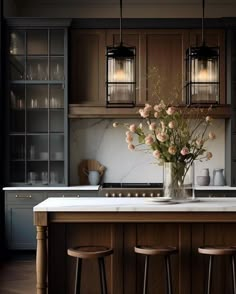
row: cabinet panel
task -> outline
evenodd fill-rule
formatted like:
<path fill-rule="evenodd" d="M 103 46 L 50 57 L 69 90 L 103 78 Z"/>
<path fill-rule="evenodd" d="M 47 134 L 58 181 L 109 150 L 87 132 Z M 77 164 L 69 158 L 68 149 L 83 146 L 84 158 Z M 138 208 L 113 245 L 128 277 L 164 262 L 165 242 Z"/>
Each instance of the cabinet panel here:
<path fill-rule="evenodd" d="M 157 31 L 157 30 L 147 34 L 146 39 L 146 69 L 145 67 L 147 80 L 146 85 L 146 99 L 142 103 L 152 103 L 152 104 L 161 99 L 165 101 L 170 101 L 174 100 L 178 103 L 185 103 L 185 95 L 182 91 L 184 84 L 184 58 L 187 45 L 187 38 L 188 40 L 187 32 L 183 30 L 179 31 L 172 30 L 168 31 Z"/>
<path fill-rule="evenodd" d="M 70 63 L 71 73 L 71 90 L 70 103 L 98 105 L 105 105 L 105 35 L 105 30 L 72 30 L 71 35 L 71 50 L 70 54 L 73 58 Z"/>
<path fill-rule="evenodd" d="M 13 192 L 5 192 L 5 216 L 6 234 L 7 248 L 9 249 L 18 250 L 22 249 L 24 250 L 31 249 L 36 249 L 36 232 L 35 228 L 33 224 L 33 207 L 45 199 L 45 192 L 20 191 Z"/>

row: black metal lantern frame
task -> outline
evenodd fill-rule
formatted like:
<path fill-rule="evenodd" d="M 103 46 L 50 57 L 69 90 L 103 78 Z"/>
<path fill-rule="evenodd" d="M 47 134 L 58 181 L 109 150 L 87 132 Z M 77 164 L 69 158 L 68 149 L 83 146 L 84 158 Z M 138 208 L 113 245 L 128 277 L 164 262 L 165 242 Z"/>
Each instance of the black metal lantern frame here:
<path fill-rule="evenodd" d="M 135 47 L 124 46 L 122 39 L 122 0 L 120 0 L 120 43 L 116 46 L 114 45 L 106 48 L 106 107 L 134 107 L 136 98 L 136 51 Z"/>
<path fill-rule="evenodd" d="M 186 88 L 187 104 L 215 104 L 219 103 L 219 92 L 220 88 L 219 77 L 219 47 L 208 47 L 204 45 L 200 47 L 193 47 L 188 49 L 186 53 Z"/>
<path fill-rule="evenodd" d="M 204 36 L 204 20 L 205 2 L 206 1 L 202 0 L 202 45 L 199 47 L 192 47 L 186 50 L 186 95 L 188 104 L 214 104 L 219 103 L 219 93 L 220 87 L 219 78 L 220 74 L 219 67 L 219 47 L 210 47 L 206 46 Z"/>
<path fill-rule="evenodd" d="M 106 60 L 106 69 L 107 73 L 106 88 L 106 97 L 107 107 L 135 107 L 136 87 L 136 80 L 135 47 L 130 47 L 118 46 L 116 47 L 107 47 Z"/>

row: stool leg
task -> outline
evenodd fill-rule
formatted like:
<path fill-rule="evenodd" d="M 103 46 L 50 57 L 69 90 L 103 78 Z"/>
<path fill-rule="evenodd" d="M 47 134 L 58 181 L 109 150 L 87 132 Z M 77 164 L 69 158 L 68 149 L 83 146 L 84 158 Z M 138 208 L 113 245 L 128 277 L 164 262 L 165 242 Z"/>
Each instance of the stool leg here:
<path fill-rule="evenodd" d="M 210 294 L 211 290 L 212 278 L 212 271 L 213 261 L 213 257 L 214 256 L 210 255 L 209 260 L 208 275 L 207 290 L 207 294 Z"/>
<path fill-rule="evenodd" d="M 170 260 L 170 256 L 167 255 L 168 256 L 165 256 L 166 273 L 167 281 L 167 292 L 168 294 L 172 294 L 172 284 L 171 271 Z"/>
<path fill-rule="evenodd" d="M 149 261 L 149 257 L 147 254 L 145 257 L 145 262 L 144 275 L 144 279 L 143 290 L 143 294 L 147 294 L 148 278 L 148 273 Z"/>
<path fill-rule="evenodd" d="M 236 284 L 235 269 L 235 258 L 233 254 L 231 257 L 232 274 L 233 288 L 233 294 L 236 294 Z"/>
<path fill-rule="evenodd" d="M 78 258 L 77 257 L 76 266 L 76 272 L 75 285 L 74 294 L 80 294 L 80 290 L 81 278 L 82 262 L 82 259 Z"/>
<path fill-rule="evenodd" d="M 99 267 L 100 280 L 101 286 L 101 293 L 103 294 L 107 294 L 107 290 L 106 277 L 105 268 L 104 259 L 105 258 L 101 257 L 99 259 L 98 257 Z"/>

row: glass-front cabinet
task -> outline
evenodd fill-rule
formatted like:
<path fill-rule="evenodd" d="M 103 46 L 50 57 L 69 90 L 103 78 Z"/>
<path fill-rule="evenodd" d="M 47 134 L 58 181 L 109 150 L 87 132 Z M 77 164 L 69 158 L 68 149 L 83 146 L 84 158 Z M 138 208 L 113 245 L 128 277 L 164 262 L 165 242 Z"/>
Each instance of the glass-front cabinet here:
<path fill-rule="evenodd" d="M 67 172 L 67 141 L 68 143 L 67 134 L 67 29 L 63 28 L 48 28 L 11 28 L 9 31 L 9 84 L 8 88 L 9 102 L 9 120 L 9 157 L 8 184 L 13 185 L 68 185 Z"/>

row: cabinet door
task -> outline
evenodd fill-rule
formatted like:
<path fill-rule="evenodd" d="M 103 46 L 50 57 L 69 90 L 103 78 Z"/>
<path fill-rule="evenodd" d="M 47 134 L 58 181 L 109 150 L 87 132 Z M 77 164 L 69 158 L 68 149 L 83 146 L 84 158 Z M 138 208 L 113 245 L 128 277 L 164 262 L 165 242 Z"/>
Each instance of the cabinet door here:
<path fill-rule="evenodd" d="M 149 103 L 154 104 L 161 100 L 168 102 L 185 103 L 185 94 L 183 90 L 184 84 L 184 75 L 185 67 L 184 62 L 185 52 L 187 48 L 188 40 L 188 34 L 186 30 L 150 30 L 146 32 L 145 44 L 143 43 L 141 59 L 143 60 L 142 64 L 141 91 L 140 99 L 139 103 Z"/>
<path fill-rule="evenodd" d="M 223 30 L 215 30 L 211 29 L 213 30 L 205 30 L 204 32 L 206 45 L 212 47 L 220 47 L 220 104 L 225 104 L 226 102 L 225 87 L 225 35 Z M 201 46 L 202 44 L 202 35 L 201 30 L 192 30 L 190 33 L 190 46 L 194 47 L 195 46 Z"/>
<path fill-rule="evenodd" d="M 71 91 L 70 100 L 70 104 L 80 104 L 90 106 L 105 105 L 105 30 L 83 30 L 73 29 L 71 33 L 70 56 L 72 57 L 70 61 L 70 74 L 71 82 L 70 87 Z"/>
<path fill-rule="evenodd" d="M 14 250 L 31 250 L 36 249 L 36 231 L 35 227 L 33 223 L 33 207 L 40 202 L 44 200 L 44 193 L 34 193 L 27 191 L 17 191 L 13 193 L 6 193 L 5 200 L 5 218 L 6 232 L 7 248 Z"/>

